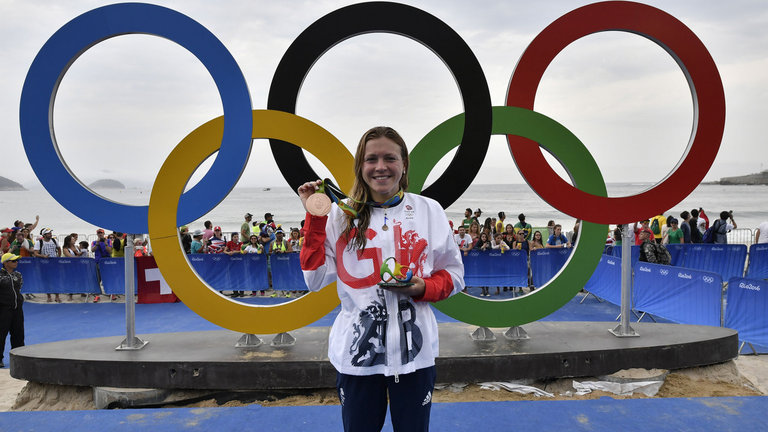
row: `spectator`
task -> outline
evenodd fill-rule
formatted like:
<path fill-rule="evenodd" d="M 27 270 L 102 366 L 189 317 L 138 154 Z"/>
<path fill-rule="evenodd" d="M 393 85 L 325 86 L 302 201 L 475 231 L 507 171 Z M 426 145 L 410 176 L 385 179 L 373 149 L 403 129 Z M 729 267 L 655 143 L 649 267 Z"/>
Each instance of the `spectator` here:
<path fill-rule="evenodd" d="M 702 234 L 709 228 L 710 224 L 709 219 L 706 214 L 703 208 L 700 207 L 697 212 L 698 216 L 698 218 L 697 225 L 699 230 Z"/>
<path fill-rule="evenodd" d="M 288 253 L 292 252 L 290 245 L 290 243 L 286 241 L 284 236 L 284 232 L 281 227 L 276 229 L 275 234 L 275 239 L 272 243 L 270 250 L 270 254 Z"/>
<path fill-rule="evenodd" d="M 303 242 L 303 237 L 300 236 L 300 232 L 298 228 L 290 228 L 290 234 L 289 241 L 292 252 L 300 252 Z"/>
<path fill-rule="evenodd" d="M 277 226 L 273 219 L 273 215 L 268 212 L 264 214 L 265 224 L 261 229 L 266 231 L 274 241 L 274 234 L 277 229 Z"/>
<path fill-rule="evenodd" d="M 204 235 L 201 230 L 195 230 L 192 235 L 193 239 L 190 248 L 190 253 L 195 254 L 200 253 L 204 253 L 205 250 L 204 245 L 204 238 L 203 240 Z"/>
<path fill-rule="evenodd" d="M 475 242 L 474 249 L 482 251 L 490 251 L 492 248 L 492 244 L 490 238 L 487 233 L 483 232 L 480 235 L 477 242 Z"/>
<path fill-rule="evenodd" d="M 501 210 L 498 214 L 498 220 L 495 225 L 496 233 L 501 233 L 504 231 L 504 227 L 505 213 Z"/>
<path fill-rule="evenodd" d="M 649 234 L 649 238 L 654 238 L 654 234 L 649 227 L 649 219 L 645 219 L 641 221 L 641 226 L 639 229 L 636 222 L 634 225 L 635 245 L 642 245 L 642 240 L 639 235 L 641 231 L 647 231 Z"/>
<path fill-rule="evenodd" d="M 496 227 L 497 229 L 497 219 L 498 218 L 495 217 L 491 218 L 491 226 L 492 228 L 491 233 L 492 235 L 496 233 L 497 232 Z"/>
<path fill-rule="evenodd" d="M 180 228 L 181 243 L 184 251 L 187 255 L 191 253 L 191 249 L 192 237 L 189 233 L 189 228 L 185 225 Z"/>
<path fill-rule="evenodd" d="M 657 244 L 661 244 L 663 236 L 662 228 L 666 223 L 666 217 L 660 214 L 651 218 L 649 227 L 653 236 L 652 238 L 656 241 Z"/>
<path fill-rule="evenodd" d="M 475 210 L 474 214 L 472 217 L 473 220 L 479 223 L 482 213 L 481 209 L 477 208 L 479 209 Z"/>
<path fill-rule="evenodd" d="M 503 241 L 506 245 L 508 249 L 512 249 L 513 248 L 516 236 L 514 233 L 506 232 L 504 235 Z"/>
<path fill-rule="evenodd" d="M 680 215 L 682 222 L 680 225 L 680 229 L 682 230 L 683 236 L 683 244 L 689 244 L 692 242 L 690 222 L 691 216 L 688 211 L 683 211 Z"/>
<path fill-rule="evenodd" d="M 507 234 L 508 235 L 512 235 L 513 238 L 515 238 L 514 234 L 515 234 L 514 226 L 511 224 L 506 224 L 505 229 L 503 233 L 506 239 Z"/>
<path fill-rule="evenodd" d="M 529 242 L 526 238 L 526 230 L 521 228 L 516 234 L 517 237 L 513 245 L 513 249 L 522 250 L 528 253 L 530 249 Z"/>
<path fill-rule="evenodd" d="M 529 246 L 530 250 L 544 249 L 545 245 L 543 243 L 543 237 L 541 231 L 534 231 L 531 242 L 530 242 Z"/>
<path fill-rule="evenodd" d="M 248 239 L 251 233 L 251 229 L 252 215 L 251 213 L 246 213 L 244 216 L 244 222 L 241 226 L 240 231 L 240 236 L 243 240 Z"/>
<path fill-rule="evenodd" d="M 97 240 L 93 241 L 90 248 L 94 255 L 95 260 L 97 261 L 103 258 L 107 258 L 111 256 L 112 249 L 112 245 L 110 241 L 105 237 L 105 233 L 103 229 L 98 229 L 96 232 L 97 236 Z"/>
<path fill-rule="evenodd" d="M 111 257 L 112 247 L 111 241 L 105 237 L 105 233 L 103 229 L 97 229 L 96 233 L 97 235 L 97 240 L 93 241 L 91 245 L 91 250 L 94 254 L 94 258 L 97 262 L 103 258 L 107 258 Z M 95 294 L 93 302 L 96 303 L 100 301 L 100 296 Z M 101 277 L 98 265 L 97 268 L 97 274 L 100 281 Z"/>
<path fill-rule="evenodd" d="M 473 220 L 469 226 L 467 233 L 472 239 L 473 243 L 476 243 L 480 236 L 480 234 L 479 223 L 475 220 Z"/>
<path fill-rule="evenodd" d="M 112 248 L 111 257 L 115 258 L 116 257 L 124 257 L 125 241 L 125 234 L 118 232 L 113 232 L 112 237 Z"/>
<path fill-rule="evenodd" d="M 11 253 L 4 253 L 0 259 L 2 266 L 0 269 L 0 369 L 5 367 L 3 361 L 6 336 L 10 333 L 11 350 L 24 345 L 24 325 L 23 306 L 24 298 L 21 293 L 23 282 L 22 276 L 17 270 L 19 256 Z"/>
<path fill-rule="evenodd" d="M 546 248 L 562 248 L 571 247 L 571 244 L 568 240 L 565 235 L 562 234 L 562 228 L 560 224 L 554 224 L 554 232 L 549 238 L 546 245 Z"/>
<path fill-rule="evenodd" d="M 461 251 L 466 255 L 468 254 L 468 251 L 472 249 L 474 245 L 472 238 L 466 232 L 466 227 L 462 224 L 458 229 L 459 233 L 454 235 L 454 238 Z"/>
<path fill-rule="evenodd" d="M 639 261 L 657 264 L 670 265 L 670 255 L 666 248 L 662 245 L 658 244 L 651 240 L 651 233 L 644 230 L 639 233 L 640 240 L 641 240 Z"/>
<path fill-rule="evenodd" d="M 554 220 L 549 220 L 547 224 L 548 233 L 548 237 L 554 234 L 554 230 L 555 222 Z"/>
<path fill-rule="evenodd" d="M 6 253 L 10 250 L 11 246 L 11 242 L 15 239 L 13 235 L 14 231 L 10 228 L 6 228 L 2 230 L 2 234 L 0 237 L 0 253 Z"/>
<path fill-rule="evenodd" d="M 206 242 L 210 240 L 213 236 L 214 234 L 212 222 L 210 220 L 206 220 L 204 223 L 203 238 Z"/>
<path fill-rule="evenodd" d="M 243 250 L 244 253 L 255 253 L 259 254 L 263 253 L 263 245 L 259 243 L 259 236 L 252 234 L 249 238 L 249 243 L 245 245 L 245 247 Z"/>
<path fill-rule="evenodd" d="M 494 236 L 493 238 L 492 245 L 492 249 L 498 249 L 503 253 L 509 249 L 508 245 L 503 241 L 503 235 L 501 232 L 497 232 Z"/>
<path fill-rule="evenodd" d="M 471 223 L 473 218 L 472 216 L 473 212 L 471 208 L 466 208 L 464 214 L 464 218 L 461 223 L 460 226 L 470 227 L 469 226 Z"/>
<path fill-rule="evenodd" d="M 675 218 L 670 216 L 667 221 L 671 226 L 666 232 L 663 240 L 663 244 L 683 244 L 685 243 L 683 231 L 678 225 L 678 220 Z"/>
<path fill-rule="evenodd" d="M 573 245 L 575 244 L 577 240 L 580 227 L 580 222 L 578 219 L 575 223 L 572 234 L 571 233 L 570 240 L 571 244 Z"/>
<path fill-rule="evenodd" d="M 526 222 L 526 217 L 522 212 L 518 217 L 519 222 L 514 226 L 516 232 L 523 230 L 526 240 L 530 240 L 532 237 L 532 226 Z"/>
<path fill-rule="evenodd" d="M 690 213 L 691 216 L 689 220 L 689 224 L 691 232 L 691 243 L 701 243 L 702 241 L 703 232 L 699 228 L 698 221 L 698 217 L 699 213 L 697 209 L 692 209 Z"/>
<path fill-rule="evenodd" d="M 226 248 L 226 243 L 223 238 L 221 226 L 216 226 L 213 230 L 213 235 L 210 239 L 208 243 L 207 253 L 214 254 L 223 253 Z"/>
<path fill-rule="evenodd" d="M 271 249 L 271 244 L 272 240 L 268 232 L 265 231 L 261 231 L 259 235 L 259 243 L 261 244 L 262 248 L 263 251 L 268 254 Z"/>
<path fill-rule="evenodd" d="M 48 228 L 43 228 L 41 231 L 42 237 L 35 244 L 34 242 L 33 256 L 40 258 L 55 258 L 61 256 L 61 249 L 52 235 L 52 230 Z M 61 302 L 59 294 L 55 292 L 55 301 L 59 303 Z M 47 293 L 47 301 L 52 302 L 51 293 Z"/>
<path fill-rule="evenodd" d="M 88 245 L 87 241 L 80 241 L 78 245 L 79 245 L 80 253 L 80 257 L 89 257 L 88 246 Z"/>
<path fill-rule="evenodd" d="M 763 221 L 758 227 L 755 234 L 755 244 L 768 243 L 768 221 Z"/>
<path fill-rule="evenodd" d="M 76 233 L 71 233 L 73 249 L 74 249 L 77 255 L 77 257 L 87 257 L 87 253 L 88 245 L 86 241 L 85 246 L 85 248 L 81 247 L 81 242 L 78 241 L 79 235 Z"/>
<path fill-rule="evenodd" d="M 714 221 L 711 227 L 714 241 L 715 244 L 727 244 L 727 233 L 737 228 L 737 225 L 733 218 L 732 211 L 722 211 L 720 214 L 720 218 Z M 730 218 L 730 224 L 728 221 Z"/>
<path fill-rule="evenodd" d="M 133 239 L 134 251 L 134 257 L 145 257 L 150 255 L 147 247 L 144 243 L 141 237 L 136 237 Z M 202 231 L 201 236 L 202 238 Z"/>
<path fill-rule="evenodd" d="M 486 218 L 483 223 L 481 227 L 481 233 L 484 232 L 488 233 L 489 239 L 493 236 L 494 225 L 491 218 Z"/>
<path fill-rule="evenodd" d="M 226 248 L 224 251 L 225 254 L 230 255 L 240 254 L 242 251 L 242 242 L 239 241 L 239 233 L 232 233 L 231 238 L 226 244 Z"/>
<path fill-rule="evenodd" d="M 9 251 L 13 254 L 18 255 L 22 257 L 27 257 L 32 256 L 32 252 L 34 246 L 32 241 L 24 237 L 24 234 L 22 230 L 16 230 L 15 237 L 14 241 L 11 243 Z"/>
<path fill-rule="evenodd" d="M 73 241 L 72 234 L 65 236 L 62 248 L 62 252 L 65 257 L 71 258 L 75 258 L 79 256 L 78 254 L 79 250 L 76 245 Z"/>

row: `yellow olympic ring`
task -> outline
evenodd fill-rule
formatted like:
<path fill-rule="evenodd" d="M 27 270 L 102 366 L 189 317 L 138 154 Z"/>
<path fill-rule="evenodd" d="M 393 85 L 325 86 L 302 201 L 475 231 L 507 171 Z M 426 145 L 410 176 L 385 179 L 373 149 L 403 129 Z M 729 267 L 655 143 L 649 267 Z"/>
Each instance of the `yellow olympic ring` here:
<path fill-rule="evenodd" d="M 207 320 L 230 330 L 254 334 L 272 334 L 301 328 L 318 320 L 339 304 L 335 281 L 317 292 L 312 292 L 288 303 L 273 306 L 251 305 L 234 301 L 212 289 L 195 273 L 188 261 L 181 245 L 176 225 L 179 200 L 189 179 L 200 164 L 218 150 L 221 142 L 224 120 L 223 116 L 207 122 L 193 131 L 177 145 L 163 164 L 152 188 L 148 217 L 149 236 L 152 243 L 154 255 L 163 277 L 173 289 L 174 293 L 192 310 Z M 350 190 L 354 180 L 352 155 L 335 137 L 315 123 L 293 114 L 270 110 L 253 110 L 253 138 L 272 138 L 292 143 L 308 151 L 320 159 L 331 172 L 343 190 Z"/>

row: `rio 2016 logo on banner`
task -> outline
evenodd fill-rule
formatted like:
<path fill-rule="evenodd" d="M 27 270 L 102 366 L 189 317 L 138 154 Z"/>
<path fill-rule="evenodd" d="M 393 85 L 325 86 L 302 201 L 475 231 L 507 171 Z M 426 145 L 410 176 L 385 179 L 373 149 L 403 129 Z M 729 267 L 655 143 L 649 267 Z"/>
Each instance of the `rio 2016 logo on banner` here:
<path fill-rule="evenodd" d="M 350 190 L 353 180 L 353 156 L 333 135 L 311 121 L 293 114 L 302 83 L 314 63 L 334 45 L 358 35 L 375 32 L 396 33 L 424 44 L 444 62 L 456 79 L 466 111 L 437 125 L 411 150 L 410 190 L 437 199 L 445 209 L 461 196 L 480 169 L 493 134 L 506 135 L 513 159 L 528 184 L 550 205 L 583 222 L 576 247 L 563 269 L 547 285 L 525 296 L 505 301 L 491 301 L 460 294 L 435 304 L 438 309 L 463 322 L 486 327 L 504 327 L 528 323 L 548 315 L 567 303 L 586 283 L 600 260 L 609 223 L 628 223 L 671 208 L 692 192 L 705 176 L 717 155 L 725 123 L 725 99 L 720 75 L 707 49 L 691 30 L 674 17 L 658 9 L 640 3 L 611 1 L 584 6 L 559 17 L 537 35 L 523 53 L 511 76 L 505 106 L 491 106 L 489 88 L 479 62 L 465 41 L 448 25 L 427 12 L 404 4 L 379 2 L 357 4 L 338 9 L 317 20 L 295 39 L 281 59 L 270 87 L 267 110 L 253 110 L 244 75 L 228 50 L 210 31 L 192 19 L 173 10 L 155 5 L 135 3 L 104 6 L 80 15 L 56 31 L 39 51 L 28 71 L 21 96 L 20 123 L 25 152 L 37 176 L 49 193 L 70 212 L 95 225 L 131 233 L 149 233 L 160 272 L 180 299 L 199 315 L 227 329 L 257 334 L 278 333 L 296 329 L 316 321 L 338 305 L 335 283 L 280 306 L 245 305 L 212 291 L 192 270 L 181 247 L 176 227 L 198 219 L 224 199 L 239 180 L 251 150 L 252 138 L 267 138 L 283 176 L 293 189 L 306 181 L 319 178 L 308 163 L 302 149 L 314 154 L 331 172 L 342 189 Z M 111 37 L 135 33 L 154 35 L 173 41 L 195 55 L 211 74 L 222 100 L 224 115 L 204 123 L 182 140 L 169 155 L 155 179 L 149 206 L 131 206 L 106 200 L 83 186 L 72 174 L 58 152 L 52 120 L 54 100 L 61 80 L 72 63 L 90 47 Z M 555 56 L 571 43 L 587 35 L 604 31 L 629 31 L 655 42 L 673 57 L 687 78 L 694 106 L 694 124 L 686 152 L 674 171 L 652 188 L 634 196 L 608 197 L 600 169 L 583 143 L 560 123 L 532 110 L 540 79 Z M 438 161 L 455 147 L 457 151 L 445 172 L 430 187 L 423 188 L 427 176 Z M 196 167 L 215 152 L 219 152 L 205 176 L 190 190 L 183 192 Z M 542 146 L 562 163 L 574 184 L 561 180 L 543 157 Z"/>

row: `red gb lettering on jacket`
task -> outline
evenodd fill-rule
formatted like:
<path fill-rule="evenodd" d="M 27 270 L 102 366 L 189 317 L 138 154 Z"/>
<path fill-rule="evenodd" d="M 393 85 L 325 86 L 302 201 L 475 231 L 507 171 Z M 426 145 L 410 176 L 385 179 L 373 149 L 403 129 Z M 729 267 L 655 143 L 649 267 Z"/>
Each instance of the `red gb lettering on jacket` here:
<path fill-rule="evenodd" d="M 396 241 L 395 260 L 404 267 L 410 268 L 415 276 L 423 277 L 423 265 L 427 257 L 426 250 L 428 243 L 426 239 L 420 237 L 418 233 L 414 230 L 409 230 L 402 234 L 402 228 L 400 223 L 395 223 L 393 233 Z"/>
<path fill-rule="evenodd" d="M 371 260 L 373 267 L 372 273 L 362 278 L 358 278 L 349 274 L 346 269 L 344 262 L 344 251 L 348 244 L 348 239 L 355 237 L 357 228 L 353 228 L 350 232 L 348 237 L 343 235 L 339 237 L 336 243 L 336 249 L 338 257 L 337 264 L 337 274 L 341 281 L 352 288 L 358 289 L 371 287 L 381 281 L 380 274 L 382 259 L 381 248 L 366 248 L 361 251 L 357 251 L 358 261 Z M 376 232 L 369 228 L 366 232 L 366 238 L 370 241 L 376 236 Z"/>

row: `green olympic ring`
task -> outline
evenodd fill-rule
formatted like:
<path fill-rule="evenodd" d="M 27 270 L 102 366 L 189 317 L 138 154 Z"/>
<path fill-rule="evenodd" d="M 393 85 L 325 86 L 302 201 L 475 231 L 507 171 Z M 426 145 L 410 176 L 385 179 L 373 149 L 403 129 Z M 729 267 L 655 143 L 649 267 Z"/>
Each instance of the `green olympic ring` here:
<path fill-rule="evenodd" d="M 562 269 L 544 286 L 525 296 L 508 300 L 486 300 L 460 293 L 434 304 L 437 309 L 451 317 L 469 324 L 487 327 L 510 327 L 536 321 L 559 309 L 574 297 L 587 282 L 598 265 L 603 250 L 608 225 L 599 224 L 582 221 L 578 240 L 570 257 Z M 535 141 L 559 160 L 563 165 L 577 188 L 590 194 L 605 197 L 607 193 L 602 174 L 592 156 L 580 140 L 567 129 L 556 121 L 539 113 L 519 107 L 499 106 L 493 108 L 492 135 L 518 135 Z M 440 124 L 426 135 L 413 149 L 410 155 L 409 178 L 409 190 L 414 193 L 420 192 L 429 173 L 442 156 L 459 144 L 464 125 L 464 115 L 460 114 Z"/>

